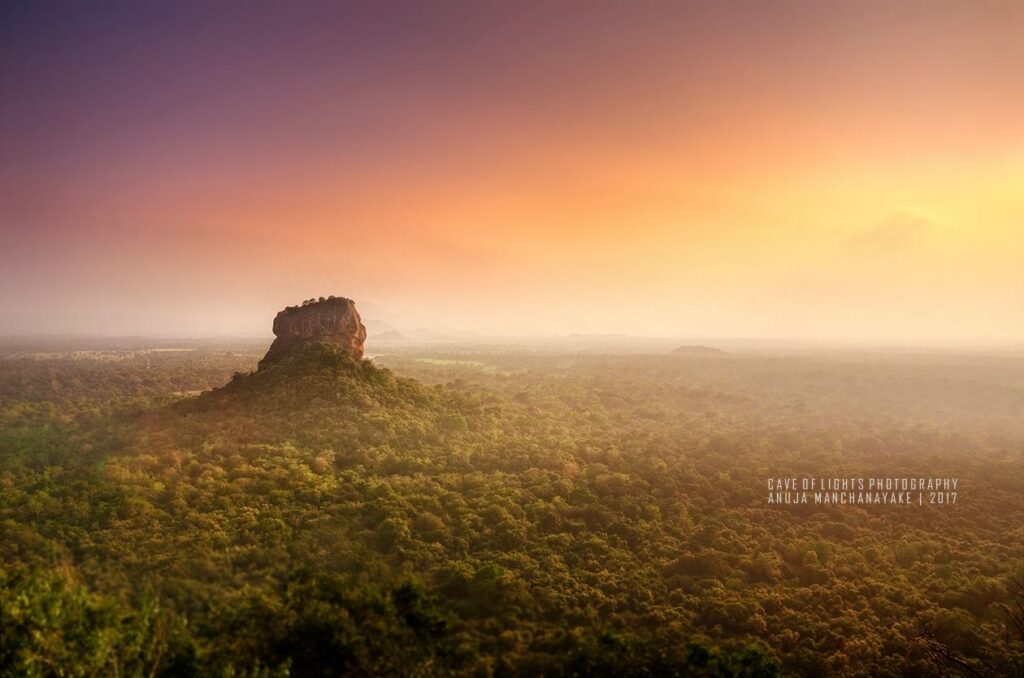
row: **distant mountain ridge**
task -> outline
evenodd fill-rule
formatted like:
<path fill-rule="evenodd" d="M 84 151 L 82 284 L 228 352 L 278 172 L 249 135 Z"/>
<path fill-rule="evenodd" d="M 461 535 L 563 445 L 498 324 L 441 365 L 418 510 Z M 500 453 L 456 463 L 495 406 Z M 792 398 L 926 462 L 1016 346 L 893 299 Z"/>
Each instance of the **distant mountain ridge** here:
<path fill-rule="evenodd" d="M 718 348 L 701 345 L 684 345 L 671 350 L 671 354 L 695 357 L 724 357 L 730 354 Z"/>

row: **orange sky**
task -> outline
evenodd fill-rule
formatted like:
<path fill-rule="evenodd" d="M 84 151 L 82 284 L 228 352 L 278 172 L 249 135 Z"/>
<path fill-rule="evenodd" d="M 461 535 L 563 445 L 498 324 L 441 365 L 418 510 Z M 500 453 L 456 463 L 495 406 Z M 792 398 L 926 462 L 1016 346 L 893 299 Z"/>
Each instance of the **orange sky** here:
<path fill-rule="evenodd" d="M 310 296 L 344 294 L 403 323 L 526 335 L 577 332 L 760 337 L 910 343 L 1024 341 L 1024 4 L 964 2 L 880 3 L 633 3 L 456 4 L 288 8 L 268 2 L 246 12 L 197 4 L 90 12 L 56 5 L 14 9 L 0 24 L 0 334 L 71 333 L 186 335 L 267 333 L 275 310 Z"/>

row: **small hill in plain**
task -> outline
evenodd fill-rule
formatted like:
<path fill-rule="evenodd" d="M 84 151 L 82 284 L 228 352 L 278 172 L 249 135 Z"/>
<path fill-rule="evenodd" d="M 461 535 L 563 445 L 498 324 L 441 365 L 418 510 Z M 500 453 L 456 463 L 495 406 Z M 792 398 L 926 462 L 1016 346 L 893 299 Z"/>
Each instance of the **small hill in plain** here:
<path fill-rule="evenodd" d="M 728 357 L 728 353 L 718 348 L 701 345 L 684 345 L 673 349 L 670 353 L 674 355 L 709 358 L 720 357 Z"/>

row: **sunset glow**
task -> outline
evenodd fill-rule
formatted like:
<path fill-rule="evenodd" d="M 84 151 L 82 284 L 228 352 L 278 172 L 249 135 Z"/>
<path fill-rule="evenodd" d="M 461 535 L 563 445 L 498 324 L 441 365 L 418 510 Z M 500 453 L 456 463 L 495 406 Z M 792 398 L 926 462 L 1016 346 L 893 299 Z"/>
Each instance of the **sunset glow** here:
<path fill-rule="evenodd" d="M 412 321 L 425 312 L 447 327 L 496 334 L 592 332 L 887 342 L 1020 342 L 1024 336 L 1024 4 L 963 2 L 924 3 L 643 3 L 432 3 L 349 6 L 178 4 L 105 10 L 73 5 L 58 13 L 21 3 L 4 8 L 0 32 L 0 333 L 268 334 L 267 317 L 293 301 L 332 292 Z"/>

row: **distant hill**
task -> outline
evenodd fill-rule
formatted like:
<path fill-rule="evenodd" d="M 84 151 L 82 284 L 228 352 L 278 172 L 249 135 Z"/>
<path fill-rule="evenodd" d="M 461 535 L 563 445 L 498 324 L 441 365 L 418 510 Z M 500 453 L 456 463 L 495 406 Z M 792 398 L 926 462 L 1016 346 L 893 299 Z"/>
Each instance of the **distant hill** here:
<path fill-rule="evenodd" d="M 673 349 L 670 353 L 674 355 L 678 355 L 694 357 L 724 357 L 730 354 L 717 348 L 700 345 L 685 345 Z"/>
<path fill-rule="evenodd" d="M 388 330 L 370 335 L 370 339 L 374 341 L 399 342 L 405 342 L 409 341 L 409 338 L 396 330 Z"/>

